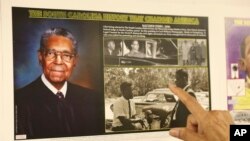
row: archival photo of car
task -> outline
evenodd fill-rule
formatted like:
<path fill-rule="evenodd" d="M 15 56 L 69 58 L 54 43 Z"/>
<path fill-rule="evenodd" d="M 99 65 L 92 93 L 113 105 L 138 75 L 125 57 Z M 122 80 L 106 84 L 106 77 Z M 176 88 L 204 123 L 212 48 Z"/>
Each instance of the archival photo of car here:
<path fill-rule="evenodd" d="M 120 89 L 120 85 L 124 82 L 128 82 L 132 84 L 132 89 L 133 97 L 131 100 L 135 105 L 135 116 L 132 120 L 136 121 L 140 123 L 142 128 L 133 131 L 166 130 L 170 128 L 171 118 L 175 106 L 179 98 L 166 86 L 170 82 L 175 82 L 175 72 L 181 68 L 144 68 L 122 67 L 123 68 L 115 67 L 106 67 L 104 70 L 105 84 L 104 82 L 105 106 L 105 132 L 110 133 L 117 132 L 112 130 L 115 117 L 114 112 L 114 103 L 122 97 L 122 93 Z M 185 71 L 187 71 L 189 76 L 189 87 L 192 88 L 197 100 L 202 106 L 204 109 L 209 110 L 210 108 L 210 97 L 208 75 L 207 73 L 208 69 L 206 68 L 186 68 Z"/>
<path fill-rule="evenodd" d="M 126 38 L 124 39 L 115 37 L 111 38 L 110 37 L 108 38 L 104 38 L 103 46 L 104 64 L 107 65 L 114 65 L 118 66 L 125 65 L 133 65 L 140 66 L 138 65 L 147 66 L 159 66 L 174 65 L 178 65 L 177 54 L 178 53 L 177 48 L 177 39 L 167 38 L 156 39 L 146 38 Z"/>
<path fill-rule="evenodd" d="M 137 114 L 141 116 L 142 117 L 146 118 L 147 121 L 149 125 L 149 129 L 155 129 L 168 128 L 170 124 L 171 117 L 173 109 L 178 99 L 178 97 L 173 94 L 168 88 L 159 88 L 148 92 L 140 102 L 136 102 L 135 101 Z"/>

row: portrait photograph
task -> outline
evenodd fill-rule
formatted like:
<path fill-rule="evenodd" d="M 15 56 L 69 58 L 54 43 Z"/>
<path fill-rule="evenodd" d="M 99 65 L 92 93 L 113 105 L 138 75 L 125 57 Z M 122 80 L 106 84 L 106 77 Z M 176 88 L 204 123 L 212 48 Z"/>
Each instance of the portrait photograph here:
<path fill-rule="evenodd" d="M 13 46 L 14 76 L 15 126 L 15 139 L 28 139 L 45 138 L 60 137 L 81 136 L 103 134 L 104 130 L 104 121 L 102 85 L 103 78 L 101 56 L 102 56 L 99 39 L 98 24 L 90 21 L 84 21 L 42 18 L 32 18 L 29 16 L 32 9 L 24 8 L 12 8 L 13 18 Z"/>

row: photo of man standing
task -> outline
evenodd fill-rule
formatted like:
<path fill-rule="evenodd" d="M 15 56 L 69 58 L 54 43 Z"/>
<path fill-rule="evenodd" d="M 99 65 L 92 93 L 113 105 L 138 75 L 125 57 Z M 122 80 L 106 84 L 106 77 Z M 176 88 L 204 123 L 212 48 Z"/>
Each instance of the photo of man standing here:
<path fill-rule="evenodd" d="M 171 120 L 170 124 L 170 128 L 179 127 L 185 127 L 186 125 L 187 119 L 190 114 L 190 112 L 184 104 L 179 99 L 176 103 L 172 112 Z M 188 83 L 188 75 L 187 71 L 183 70 L 184 69 L 180 69 L 176 71 L 175 76 L 176 80 L 175 83 L 177 87 L 181 88 L 185 91 L 190 95 L 195 98 L 196 98 L 194 91 L 193 91 Z"/>

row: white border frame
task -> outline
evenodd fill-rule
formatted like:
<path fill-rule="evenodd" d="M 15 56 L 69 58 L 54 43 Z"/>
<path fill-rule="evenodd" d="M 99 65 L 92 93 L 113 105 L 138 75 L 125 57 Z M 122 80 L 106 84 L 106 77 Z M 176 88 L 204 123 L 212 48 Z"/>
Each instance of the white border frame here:
<path fill-rule="evenodd" d="M 12 20 L 11 13 L 12 7 L 30 7 L 39 8 L 58 9 L 99 11 L 108 12 L 136 13 L 149 14 L 170 15 L 199 16 L 208 17 L 209 23 L 209 50 L 211 94 L 212 108 L 215 109 L 227 109 L 226 61 L 225 46 L 225 32 L 224 21 L 225 17 L 232 17 L 249 18 L 250 0 L 209 0 L 211 1 L 203 0 L 146 0 L 125 0 L 121 1 L 117 0 L 55 0 L 1 0 L 0 9 L 0 45 L 0 122 L 0 136 L 1 140 L 7 140 L 9 141 L 14 140 L 14 130 L 13 85 L 13 69 L 12 46 Z M 46 139 L 49 140 L 89 140 L 128 141 L 141 140 L 146 141 L 177 140 L 168 136 L 167 131 L 160 131 L 162 132 L 137 133 L 95 136 L 54 139 Z"/>

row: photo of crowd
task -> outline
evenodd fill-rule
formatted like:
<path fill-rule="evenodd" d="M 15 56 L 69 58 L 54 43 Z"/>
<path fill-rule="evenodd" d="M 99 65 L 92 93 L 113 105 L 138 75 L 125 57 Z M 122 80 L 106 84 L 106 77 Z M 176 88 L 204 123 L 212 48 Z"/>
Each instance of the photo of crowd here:
<path fill-rule="evenodd" d="M 203 66 L 207 66 L 207 40 L 205 39 L 178 39 L 178 44 L 179 58 L 179 65 L 194 65 Z"/>

